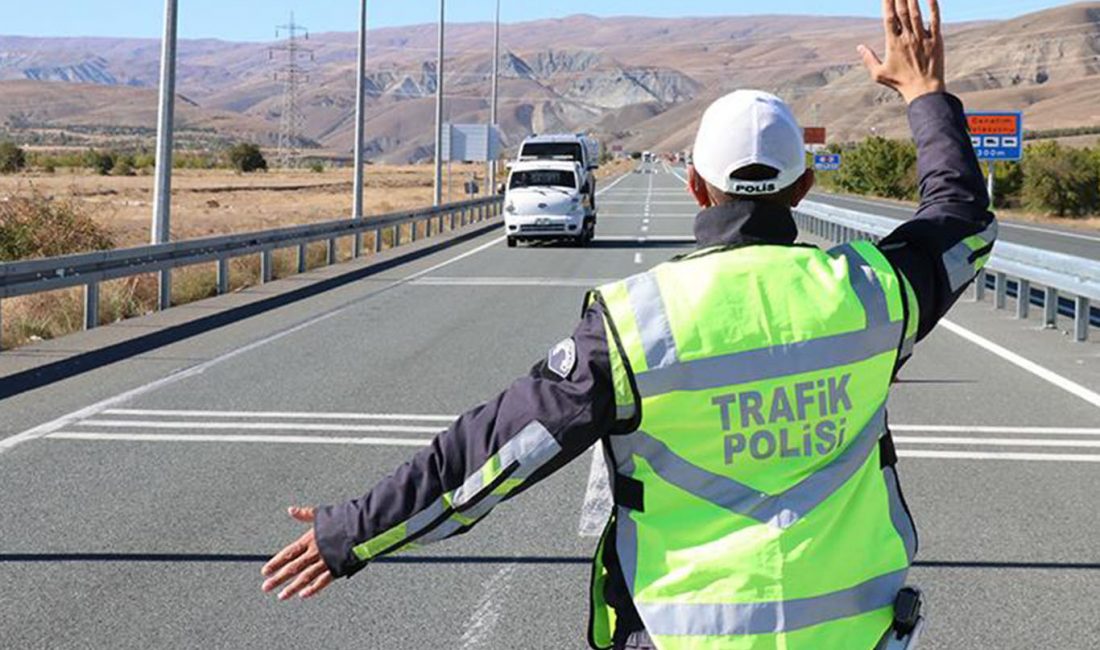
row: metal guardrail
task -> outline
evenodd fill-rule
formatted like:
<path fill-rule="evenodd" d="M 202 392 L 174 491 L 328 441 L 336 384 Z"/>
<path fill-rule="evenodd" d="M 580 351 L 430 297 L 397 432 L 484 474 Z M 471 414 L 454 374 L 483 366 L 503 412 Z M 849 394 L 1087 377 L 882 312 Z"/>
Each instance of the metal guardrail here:
<path fill-rule="evenodd" d="M 0 264 L 0 299 L 80 286 L 84 286 L 84 327 L 88 330 L 99 325 L 99 284 L 105 281 L 217 261 L 217 294 L 228 292 L 231 259 L 258 253 L 261 261 L 260 283 L 273 280 L 273 253 L 278 249 L 297 248 L 297 272 L 307 271 L 307 244 L 328 241 L 327 265 L 337 262 L 338 239 L 354 236 L 353 256 L 358 256 L 362 234 L 374 231 L 374 252 L 382 251 L 383 231 L 392 230 L 392 247 L 401 245 L 402 226 L 410 224 L 410 241 L 418 239 L 418 226 L 423 223 L 424 236 L 451 230 L 501 215 L 503 199 L 495 196 L 414 211 L 397 213 L 361 220 L 347 219 L 269 230 L 162 244 Z"/>
<path fill-rule="evenodd" d="M 1027 319 L 1032 303 L 1043 307 L 1044 325 L 1049 328 L 1056 327 L 1059 312 L 1073 317 L 1075 339 L 1080 342 L 1088 341 L 1090 325 L 1100 326 L 1100 311 L 1091 306 L 1094 302 L 1100 306 L 1100 262 L 1000 241 L 996 245 L 990 261 L 975 283 L 975 301 L 983 301 L 986 289 L 993 288 L 995 309 L 1005 309 L 1009 295 L 1016 298 L 1016 316 L 1021 319 Z M 877 241 L 898 227 L 900 221 L 866 213 L 849 210 L 806 200 L 795 211 L 796 220 L 803 229 L 820 237 L 839 242 L 867 238 Z"/>

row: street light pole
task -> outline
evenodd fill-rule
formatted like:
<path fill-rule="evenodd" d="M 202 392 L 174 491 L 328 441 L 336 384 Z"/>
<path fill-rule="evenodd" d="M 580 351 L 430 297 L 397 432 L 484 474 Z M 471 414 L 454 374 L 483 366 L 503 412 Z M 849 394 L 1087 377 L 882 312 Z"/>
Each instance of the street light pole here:
<path fill-rule="evenodd" d="M 494 44 L 493 53 L 491 103 L 490 118 L 490 129 L 495 130 L 497 125 L 498 117 L 499 64 L 500 58 L 500 0 L 497 0 L 494 27 Z M 490 163 L 489 193 L 496 193 L 498 166 L 498 157 L 490 145 L 490 153 L 493 154 Z M 494 140 L 492 131 L 490 137 L 490 144 Z"/>
<path fill-rule="evenodd" d="M 178 0 L 165 0 L 165 22 L 162 46 L 159 94 L 159 106 L 154 197 L 154 210 L 151 231 L 151 244 L 164 244 L 170 240 L 171 183 L 173 163 L 174 107 L 176 75 L 178 9 Z M 166 269 L 159 273 L 158 308 L 162 310 L 171 307 L 171 271 Z"/>
<path fill-rule="evenodd" d="M 442 172 L 443 116 L 444 68 L 444 41 L 445 19 L 445 0 L 440 0 L 439 5 L 440 15 L 438 27 L 438 37 L 436 105 L 435 161 L 434 192 L 434 205 L 439 206 L 442 202 Z"/>
<path fill-rule="evenodd" d="M 368 0 L 361 0 L 360 12 L 357 73 L 356 114 L 355 134 L 353 208 L 352 219 L 361 221 L 364 216 L 365 131 L 366 79 L 366 59 L 368 16 Z M 357 231 L 354 241 L 354 257 L 361 257 L 363 246 L 363 234 Z"/>

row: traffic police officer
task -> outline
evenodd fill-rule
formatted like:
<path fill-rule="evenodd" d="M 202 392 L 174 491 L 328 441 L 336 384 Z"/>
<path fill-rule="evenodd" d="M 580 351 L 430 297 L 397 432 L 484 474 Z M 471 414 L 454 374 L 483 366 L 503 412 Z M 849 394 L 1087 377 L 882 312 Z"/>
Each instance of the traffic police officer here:
<path fill-rule="evenodd" d="M 945 92 L 939 10 L 932 0 L 930 27 L 925 27 L 918 0 L 884 0 L 887 49 L 884 63 L 865 46 L 860 51 L 874 79 L 903 94 L 918 151 L 921 202 L 917 214 L 877 245 L 860 241 L 828 251 L 798 244 L 792 211 L 813 186 L 813 171 L 806 170 L 802 132 L 783 101 L 761 92 L 740 91 L 716 101 L 701 119 L 689 188 L 704 209 L 695 220 L 697 251 L 634 277 L 592 291 L 576 332 L 501 395 L 462 416 L 426 448 L 360 499 L 328 507 L 291 510 L 292 516 L 314 527 L 264 567 L 267 592 L 286 584 L 279 597 L 313 596 L 339 576 L 351 576 L 380 557 L 451 537 L 475 526 L 496 504 L 517 495 L 599 443 L 609 464 L 615 507 L 594 559 L 589 640 L 594 648 L 875 648 L 892 624 L 894 602 L 917 550 L 916 534 L 898 484 L 885 410 L 889 386 L 917 341 L 926 336 L 988 260 L 997 231 L 959 100 Z"/>

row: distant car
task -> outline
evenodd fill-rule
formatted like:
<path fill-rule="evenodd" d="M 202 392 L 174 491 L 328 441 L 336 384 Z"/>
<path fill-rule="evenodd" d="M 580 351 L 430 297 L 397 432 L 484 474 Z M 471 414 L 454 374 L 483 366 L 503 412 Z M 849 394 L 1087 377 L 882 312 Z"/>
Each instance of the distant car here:
<path fill-rule="evenodd" d="M 566 240 L 583 247 L 595 236 L 596 213 L 583 191 L 585 171 L 577 162 L 539 160 L 515 163 L 511 168 L 505 198 L 505 212 L 504 216 L 508 247 L 515 247 L 518 243 L 536 240 Z"/>

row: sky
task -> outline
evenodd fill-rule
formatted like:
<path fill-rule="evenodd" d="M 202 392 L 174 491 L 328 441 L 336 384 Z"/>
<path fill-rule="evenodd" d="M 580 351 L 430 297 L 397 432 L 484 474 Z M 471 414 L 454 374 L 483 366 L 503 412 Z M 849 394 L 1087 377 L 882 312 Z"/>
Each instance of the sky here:
<path fill-rule="evenodd" d="M 296 11 L 297 20 L 315 32 L 355 30 L 359 3 L 354 0 L 180 0 L 180 34 L 182 38 L 214 38 L 237 41 L 263 41 L 273 39 L 275 25 L 285 23 L 291 10 Z M 159 37 L 162 28 L 164 3 L 157 0 L 0 0 L 0 35 L 63 36 Z M 770 0 L 766 3 L 752 3 L 739 0 L 557 0 L 537 3 L 530 0 L 502 0 L 502 21 L 514 22 L 584 13 L 606 16 L 627 15 L 674 17 L 689 15 L 822 14 L 821 8 L 827 5 L 829 15 L 875 16 L 880 9 L 880 0 L 831 0 L 827 3 L 804 0 Z M 941 0 L 946 21 L 1008 18 L 1066 3 L 1046 0 Z M 435 22 L 439 14 L 436 0 L 369 0 L 371 27 L 393 26 Z M 450 0 L 447 4 L 447 21 L 470 22 L 491 20 L 495 0 Z"/>

